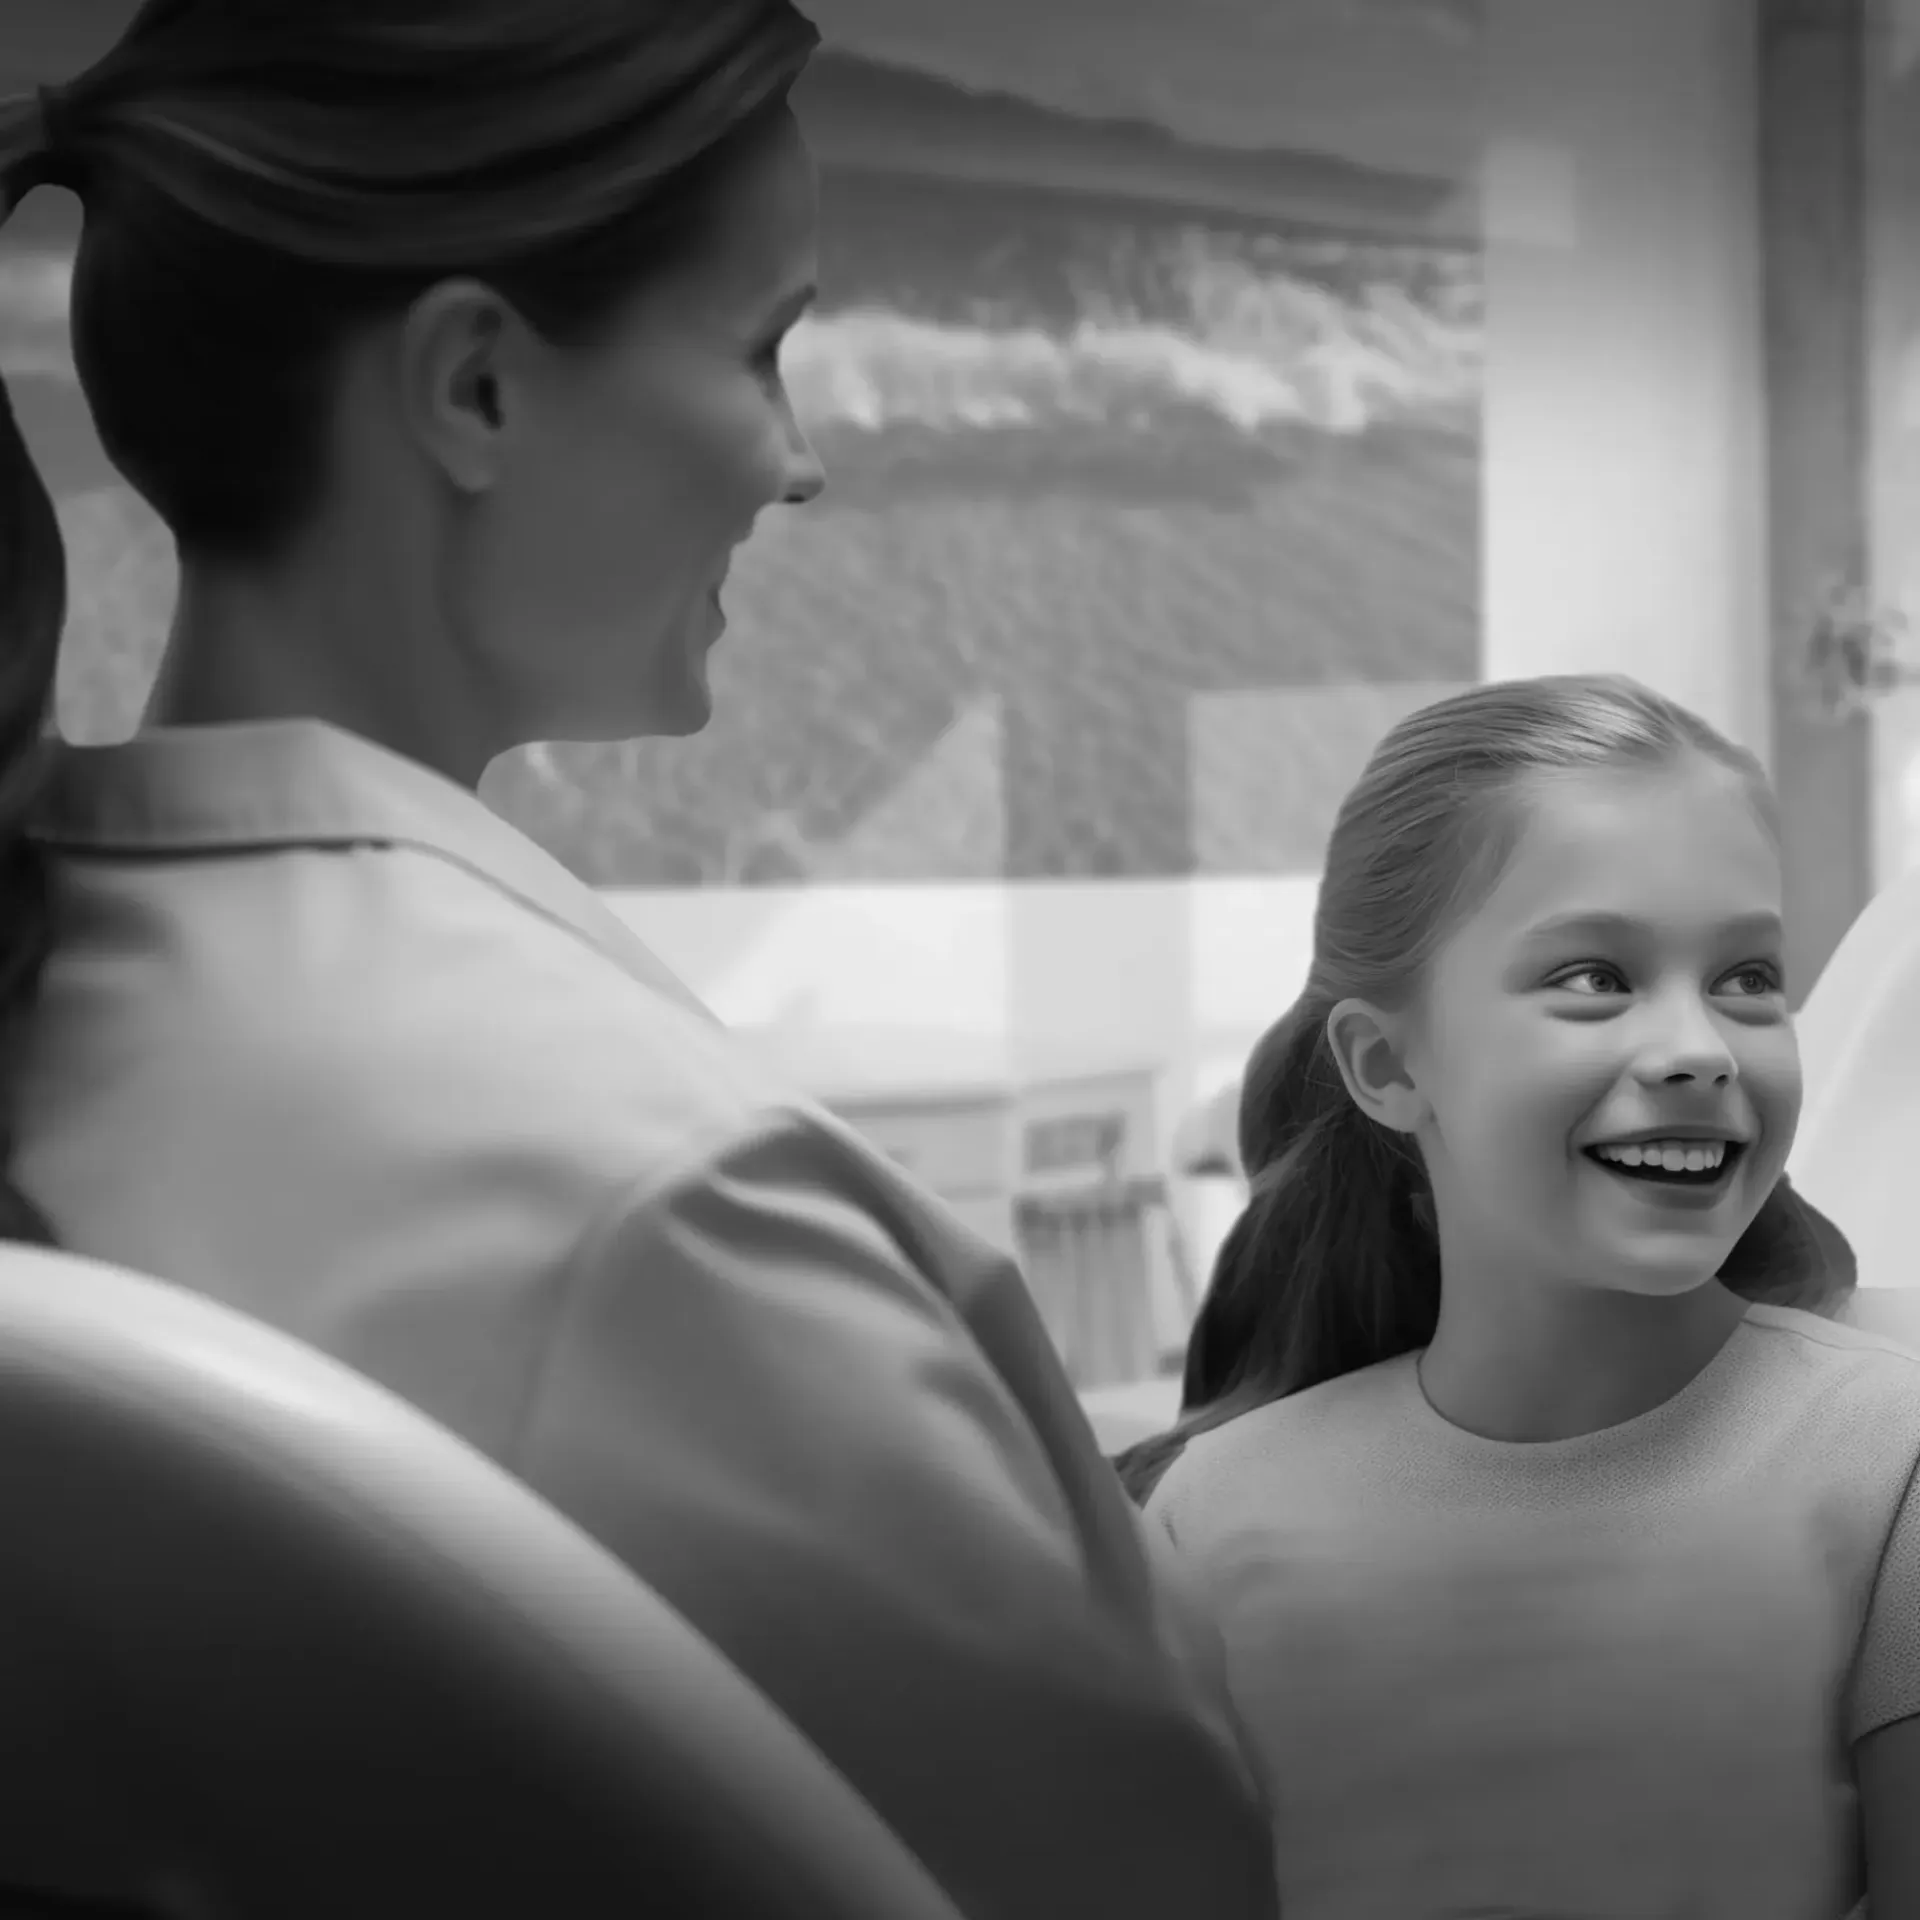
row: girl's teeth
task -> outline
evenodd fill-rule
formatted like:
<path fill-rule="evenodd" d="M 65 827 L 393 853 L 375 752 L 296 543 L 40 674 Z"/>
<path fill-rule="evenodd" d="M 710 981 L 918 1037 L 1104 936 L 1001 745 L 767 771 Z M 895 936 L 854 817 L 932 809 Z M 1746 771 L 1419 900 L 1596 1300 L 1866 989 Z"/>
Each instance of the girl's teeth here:
<path fill-rule="evenodd" d="M 1622 1147 L 1605 1147 L 1598 1150 L 1600 1157 L 1630 1167 L 1648 1166 L 1675 1173 L 1708 1171 L 1721 1165 L 1725 1158 L 1725 1143 L 1650 1142 Z"/>

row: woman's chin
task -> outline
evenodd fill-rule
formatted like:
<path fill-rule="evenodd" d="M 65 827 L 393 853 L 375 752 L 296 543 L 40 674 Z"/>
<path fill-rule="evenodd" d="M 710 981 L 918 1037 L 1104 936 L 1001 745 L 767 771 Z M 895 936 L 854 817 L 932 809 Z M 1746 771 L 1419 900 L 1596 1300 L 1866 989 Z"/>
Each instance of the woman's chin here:
<path fill-rule="evenodd" d="M 650 708 L 647 723 L 635 730 L 634 737 L 687 737 L 703 731 L 713 718 L 714 705 L 704 660 L 693 664 L 682 681 L 669 689 L 663 689 L 661 696 Z"/>
<path fill-rule="evenodd" d="M 656 689 L 645 701 L 605 699 L 589 714 L 552 720 L 529 738 L 547 745 L 607 746 L 654 738 L 690 737 L 703 731 L 714 717 L 711 694 L 703 676 L 669 689 Z"/>

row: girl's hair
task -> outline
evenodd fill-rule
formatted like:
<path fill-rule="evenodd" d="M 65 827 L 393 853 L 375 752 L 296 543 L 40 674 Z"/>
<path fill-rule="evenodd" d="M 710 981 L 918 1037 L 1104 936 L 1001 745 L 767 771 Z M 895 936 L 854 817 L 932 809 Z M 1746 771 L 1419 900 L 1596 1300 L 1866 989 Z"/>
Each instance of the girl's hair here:
<path fill-rule="evenodd" d="M 105 452 L 171 531 L 184 561 L 243 563 L 271 559 L 300 529 L 322 497 L 333 372 L 353 336 L 450 276 L 482 279 L 554 343 L 586 345 L 607 329 L 646 279 L 685 261 L 718 231 L 724 186 L 775 125 L 818 37 L 787 0 L 147 0 L 111 52 L 69 86 L 0 103 L 0 218 L 38 183 L 71 188 L 86 210 L 71 292 L 75 365 Z M 25 829 L 39 793 L 65 602 L 65 558 L 56 515 L 0 387 L 0 1237 L 53 1243 L 49 1224 L 9 1181 L 11 1071 L 50 943 L 49 875 Z"/>
<path fill-rule="evenodd" d="M 1238 1145 L 1250 1199 L 1223 1243 L 1187 1349 L 1181 1417 L 1172 1431 L 1128 1449 L 1116 1461 L 1133 1497 L 1144 1500 L 1189 1439 L 1260 1405 L 1429 1343 L 1438 1319 L 1441 1268 L 1432 1196 L 1416 1146 L 1368 1117 L 1348 1095 L 1326 1035 L 1330 1011 L 1350 995 L 1388 1006 L 1405 1002 L 1444 939 L 1489 891 L 1511 855 L 1524 821 L 1520 783 L 1621 766 L 1656 767 L 1692 756 L 1723 767 L 1741 781 L 1769 832 L 1779 832 L 1774 802 L 1760 764 L 1693 714 L 1624 677 L 1554 676 L 1484 685 L 1420 710 L 1384 738 L 1335 819 L 1317 905 L 1309 979 L 1295 1004 L 1255 1047 L 1242 1085 Z M 1853 1257 L 1841 1233 L 1781 1179 L 1720 1271 L 1723 1282 L 1750 1299 L 1821 1308 L 1853 1283 Z"/>

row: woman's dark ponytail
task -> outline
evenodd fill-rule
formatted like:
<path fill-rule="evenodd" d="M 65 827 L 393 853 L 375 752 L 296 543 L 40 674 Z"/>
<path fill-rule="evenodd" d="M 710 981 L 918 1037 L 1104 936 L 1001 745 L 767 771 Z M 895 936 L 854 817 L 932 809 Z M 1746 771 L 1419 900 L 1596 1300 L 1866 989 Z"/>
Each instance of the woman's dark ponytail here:
<path fill-rule="evenodd" d="M 46 854 L 27 832 L 42 784 L 66 601 L 66 560 L 55 508 L 23 438 L 4 385 L 0 381 L 0 1239 L 53 1246 L 56 1238 L 41 1211 L 12 1183 L 15 1069 L 52 938 L 51 878 Z M 40 103 L 32 97 L 0 106 L 0 218 L 33 186 L 46 177 Z"/>

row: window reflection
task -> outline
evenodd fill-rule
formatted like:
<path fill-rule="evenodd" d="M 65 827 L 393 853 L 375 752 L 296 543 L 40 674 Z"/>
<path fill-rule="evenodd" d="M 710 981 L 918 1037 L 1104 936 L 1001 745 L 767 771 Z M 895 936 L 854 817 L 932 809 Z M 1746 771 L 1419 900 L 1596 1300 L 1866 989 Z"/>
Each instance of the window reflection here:
<path fill-rule="evenodd" d="M 1030 18 L 829 6 L 826 43 L 800 102 L 824 168 L 823 300 L 786 355 L 791 389 L 831 473 L 829 494 L 802 516 L 770 517 L 734 574 L 712 726 L 697 741 L 640 749 L 560 750 L 501 779 L 500 801 L 579 868 L 610 886 L 723 888 L 884 881 L 1091 880 L 1312 871 L 1332 803 L 1398 713 L 1477 671 L 1482 294 L 1471 90 L 1434 84 L 1473 62 L 1460 8 L 1289 7 L 1277 28 L 1221 13 L 1217 35 L 1169 14 L 1156 31 L 1056 17 L 1034 43 Z"/>

